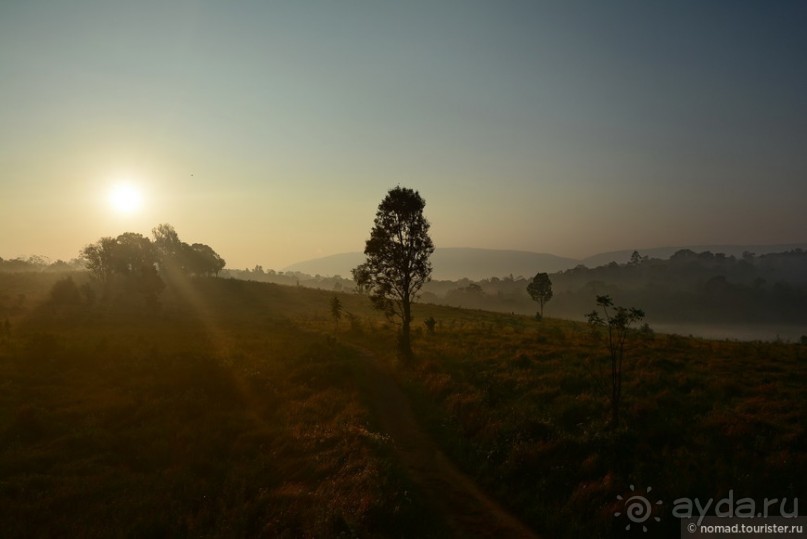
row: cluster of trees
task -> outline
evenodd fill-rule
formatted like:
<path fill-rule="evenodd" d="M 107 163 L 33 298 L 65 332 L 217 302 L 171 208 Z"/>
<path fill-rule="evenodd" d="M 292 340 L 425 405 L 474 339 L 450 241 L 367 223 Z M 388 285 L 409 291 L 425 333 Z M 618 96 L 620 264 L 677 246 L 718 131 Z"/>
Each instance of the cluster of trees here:
<path fill-rule="evenodd" d="M 225 261 L 210 246 L 200 243 L 188 244 L 181 241 L 175 229 L 170 224 L 162 224 L 152 229 L 153 240 L 137 233 L 127 232 L 115 237 L 104 237 L 82 249 L 80 254 L 86 266 L 103 285 L 106 295 L 115 281 L 121 282 L 125 289 L 141 292 L 148 302 L 153 302 L 165 286 L 163 277 L 171 278 L 182 275 L 190 275 L 203 276 L 218 275 L 225 265 Z"/>
<path fill-rule="evenodd" d="M 161 224 L 153 229 L 153 241 L 138 233 L 126 232 L 114 238 L 104 237 L 82 249 L 81 256 L 89 270 L 104 283 L 114 275 L 131 275 L 141 272 L 177 273 L 202 276 L 218 275 L 227 262 L 210 247 L 200 243 L 188 244 L 180 240 L 174 228 L 168 224 Z"/>
<path fill-rule="evenodd" d="M 206 276 L 218 276 L 226 264 L 225 260 L 214 251 L 210 246 L 200 243 L 187 244 L 181 241 L 173 227 L 168 224 L 162 224 L 153 229 L 154 244 L 157 254 L 157 261 L 160 267 L 187 275 Z"/>

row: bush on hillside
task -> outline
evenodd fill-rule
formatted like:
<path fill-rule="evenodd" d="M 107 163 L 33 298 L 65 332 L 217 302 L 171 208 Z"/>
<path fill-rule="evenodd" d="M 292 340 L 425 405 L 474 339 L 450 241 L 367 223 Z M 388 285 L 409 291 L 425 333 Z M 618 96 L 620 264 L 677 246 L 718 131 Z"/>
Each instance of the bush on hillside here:
<path fill-rule="evenodd" d="M 49 293 L 50 302 L 54 304 L 82 304 L 82 294 L 72 278 L 69 276 L 54 283 Z"/>

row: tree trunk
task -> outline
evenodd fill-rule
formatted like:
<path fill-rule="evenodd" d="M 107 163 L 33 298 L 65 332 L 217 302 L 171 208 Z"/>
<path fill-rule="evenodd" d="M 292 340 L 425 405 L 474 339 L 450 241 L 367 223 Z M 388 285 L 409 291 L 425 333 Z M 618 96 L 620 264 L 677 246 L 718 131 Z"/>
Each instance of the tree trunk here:
<path fill-rule="evenodd" d="M 409 300 L 404 300 L 402 303 L 402 322 L 400 342 L 400 351 L 405 358 L 410 358 L 412 354 L 411 349 L 410 336 L 411 306 Z"/>
<path fill-rule="evenodd" d="M 614 398 L 612 403 L 611 418 L 611 428 L 617 428 L 619 423 L 619 403 L 617 398 Z"/>
<path fill-rule="evenodd" d="M 614 429 L 618 426 L 620 401 L 621 395 L 621 373 L 617 359 L 612 353 L 612 384 L 611 407 L 611 425 Z"/>

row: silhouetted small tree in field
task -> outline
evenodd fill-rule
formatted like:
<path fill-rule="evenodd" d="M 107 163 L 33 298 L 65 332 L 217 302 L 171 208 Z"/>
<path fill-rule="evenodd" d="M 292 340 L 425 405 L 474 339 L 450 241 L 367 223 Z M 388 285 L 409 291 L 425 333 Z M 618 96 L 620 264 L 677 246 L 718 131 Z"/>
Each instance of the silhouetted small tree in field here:
<path fill-rule="evenodd" d="M 336 329 L 340 328 L 339 327 L 339 323 L 342 317 L 343 309 L 342 303 L 337 296 L 333 296 L 330 302 L 331 315 L 334 320 Z"/>
<path fill-rule="evenodd" d="M 425 203 L 417 191 L 399 186 L 390 190 L 378 207 L 370 238 L 366 243 L 365 249 L 366 261 L 352 270 L 352 275 L 359 288 L 369 291 L 372 304 L 390 316 L 397 316 L 401 319 L 400 350 L 404 357 L 411 357 L 410 332 L 411 306 L 421 288 L 430 278 L 432 267 L 429 259 L 435 248 L 429 234 L 429 223 L 423 215 Z"/>
<path fill-rule="evenodd" d="M 433 316 L 430 316 L 429 318 L 424 321 L 424 325 L 426 326 L 428 333 L 432 335 L 435 333 L 436 321 Z"/>
<path fill-rule="evenodd" d="M 605 327 L 607 331 L 607 347 L 610 355 L 612 388 L 611 393 L 611 420 L 612 426 L 617 426 L 619 418 L 619 412 L 622 394 L 622 377 L 625 342 L 633 324 L 643 319 L 646 314 L 641 310 L 633 307 L 629 308 L 614 305 L 612 298 L 607 295 L 598 295 L 595 300 L 603 316 L 596 309 L 587 314 L 588 323 L 595 327 Z"/>
<path fill-rule="evenodd" d="M 551 300 L 553 296 L 552 285 L 551 281 L 547 273 L 537 273 L 527 287 L 527 291 L 533 300 L 539 303 L 540 307 L 540 311 L 536 318 L 542 319 L 543 317 L 544 304 Z"/>

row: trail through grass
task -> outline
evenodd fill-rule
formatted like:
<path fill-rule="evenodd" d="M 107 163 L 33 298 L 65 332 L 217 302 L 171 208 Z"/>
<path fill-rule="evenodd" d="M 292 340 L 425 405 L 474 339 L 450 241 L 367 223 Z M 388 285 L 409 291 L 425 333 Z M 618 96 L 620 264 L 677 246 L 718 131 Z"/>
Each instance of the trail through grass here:
<path fill-rule="evenodd" d="M 409 400 L 379 358 L 365 349 L 356 348 L 360 360 L 361 386 L 369 407 L 383 432 L 391 441 L 394 456 L 399 460 L 408 476 L 420 489 L 427 505 L 436 509 L 446 520 L 454 536 L 463 537 L 498 538 L 502 537 L 523 538 L 535 538 L 536 535 L 489 497 L 451 462 L 419 424 L 413 412 Z"/>

